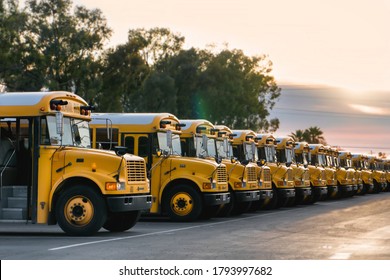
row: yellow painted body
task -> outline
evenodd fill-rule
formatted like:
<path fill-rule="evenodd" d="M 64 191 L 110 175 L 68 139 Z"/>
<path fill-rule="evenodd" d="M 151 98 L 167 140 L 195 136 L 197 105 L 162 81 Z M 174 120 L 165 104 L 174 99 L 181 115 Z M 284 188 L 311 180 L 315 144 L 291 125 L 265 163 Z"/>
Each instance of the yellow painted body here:
<path fill-rule="evenodd" d="M 132 155 L 118 156 L 115 153 L 83 147 L 67 145 L 63 146 L 51 139 L 52 142 L 45 142 L 45 132 L 41 125 L 42 121 L 46 120 L 46 116 L 54 116 L 60 111 L 64 117 L 74 120 L 75 122 L 90 121 L 90 109 L 85 101 L 77 95 L 66 92 L 38 92 L 34 93 L 11 93 L 1 94 L 0 118 L 7 118 L 11 120 L 21 119 L 30 120 L 32 134 L 24 143 L 37 143 L 30 147 L 29 154 L 33 159 L 29 163 L 32 173 L 33 188 L 36 188 L 36 201 L 31 202 L 36 204 L 36 209 L 31 209 L 34 223 L 48 223 L 50 214 L 54 214 L 56 197 L 60 191 L 68 187 L 78 185 L 95 189 L 102 197 L 141 194 L 146 195 L 150 193 L 150 186 L 147 178 L 145 161 L 141 158 Z M 118 182 L 122 183 L 123 189 L 106 190 L 106 183 L 113 183 L 116 187 Z M 137 166 L 137 178 L 133 177 L 133 168 L 127 164 L 131 162 L 132 166 Z M 22 130 L 28 131 L 28 122 L 20 124 Z M 33 133 L 41 130 L 40 135 Z M 15 128 L 15 122 L 11 126 Z M 58 105 L 60 101 L 63 105 Z M 113 176 L 117 175 L 117 179 Z"/>
<path fill-rule="evenodd" d="M 149 153 L 142 155 L 147 163 L 150 174 L 152 201 L 150 212 L 161 214 L 164 192 L 169 187 L 184 182 L 196 187 L 197 191 L 204 194 L 225 193 L 228 191 L 228 186 L 227 169 L 224 164 L 218 165 L 214 160 L 185 157 L 178 154 L 174 154 L 167 157 L 156 155 L 154 143 L 152 147 L 148 146 L 152 154 Z M 91 124 L 93 135 L 97 134 L 96 129 L 106 129 L 106 122 L 98 119 L 108 119 L 112 121 L 112 129 L 118 130 L 118 145 L 122 146 L 126 146 L 126 139 L 134 139 L 134 146 L 132 153 L 141 156 L 142 152 L 139 149 L 139 145 L 142 141 L 142 137 L 146 138 L 153 137 L 158 133 L 172 133 L 179 136 L 181 133 L 179 125 L 180 121 L 173 114 L 165 113 L 125 114 L 105 113 L 103 114 L 93 114 L 94 119 Z M 97 147 L 96 137 L 93 137 L 92 146 Z M 210 189 L 210 182 L 212 182 L 212 186 Z"/>

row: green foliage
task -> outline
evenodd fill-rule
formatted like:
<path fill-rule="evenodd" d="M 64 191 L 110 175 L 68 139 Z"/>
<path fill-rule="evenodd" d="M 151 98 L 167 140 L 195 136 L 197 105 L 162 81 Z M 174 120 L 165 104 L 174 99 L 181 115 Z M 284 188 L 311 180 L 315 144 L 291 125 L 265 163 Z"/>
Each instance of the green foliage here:
<path fill-rule="evenodd" d="M 326 145 L 327 144 L 325 139 L 323 135 L 323 132 L 319 127 L 315 126 L 314 127 L 310 127 L 304 130 L 297 130 L 290 135 L 296 142 L 300 142 L 304 141 L 313 144 L 318 144 L 318 143 Z"/>
<path fill-rule="evenodd" d="M 202 109 L 200 117 L 207 119 L 215 123 L 224 124 L 232 128 L 247 128 L 255 130 L 268 130 L 270 125 L 267 119 L 269 112 L 275 104 L 275 100 L 280 96 L 280 90 L 277 86 L 272 76 L 269 75 L 272 66 L 269 60 L 263 56 L 258 56 L 248 57 L 240 50 L 230 50 L 226 49 L 216 54 L 209 53 L 209 57 L 206 64 L 206 68 L 201 74 L 198 89 L 199 99 L 199 105 Z M 272 123 L 276 124 L 276 120 Z"/>
<path fill-rule="evenodd" d="M 5 69 L 13 73 L 3 78 L 9 90 L 40 90 L 44 88 L 52 90 L 67 90 L 75 92 L 82 96 L 92 98 L 91 90 L 99 87 L 98 68 L 99 70 L 98 54 L 103 48 L 103 43 L 111 36 L 111 30 L 107 27 L 105 19 L 100 10 L 88 10 L 84 7 L 76 7 L 73 15 L 71 12 L 72 2 L 68 0 L 59 0 L 55 1 L 47 0 L 27 0 L 25 9 L 21 12 L 14 12 L 21 18 L 18 25 L 9 26 L 9 32 L 18 33 L 17 39 L 6 42 L 13 45 L 13 54 L 17 59 Z"/>
<path fill-rule="evenodd" d="M 268 120 L 269 115 L 280 94 L 280 90 L 271 74 L 272 64 L 267 56 L 246 56 L 242 50 L 226 48 L 218 52 L 208 49 L 183 49 L 184 37 L 165 28 L 140 29 L 129 29 L 127 42 L 104 51 L 104 42 L 109 39 L 112 32 L 100 10 L 89 10 L 84 7 L 76 6 L 72 13 L 72 0 L 27 0 L 25 9 L 19 9 L 17 0 L 0 0 L 0 85 L 6 85 L 9 91 L 56 90 L 65 90 L 75 92 L 97 107 L 98 111 L 105 112 L 172 112 L 180 118 L 205 118 L 217 124 L 224 124 L 232 128 L 247 128 L 259 131 L 276 131 L 279 126 L 279 119 Z"/>

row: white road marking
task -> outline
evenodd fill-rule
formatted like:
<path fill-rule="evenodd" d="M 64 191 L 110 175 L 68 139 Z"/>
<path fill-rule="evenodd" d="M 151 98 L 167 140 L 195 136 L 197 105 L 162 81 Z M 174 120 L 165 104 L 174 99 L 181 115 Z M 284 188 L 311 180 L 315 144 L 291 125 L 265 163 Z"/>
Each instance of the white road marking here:
<path fill-rule="evenodd" d="M 83 246 L 97 244 L 101 243 L 117 241 L 122 240 L 131 239 L 148 236 L 178 232 L 179 231 L 190 230 L 195 228 L 199 228 L 212 226 L 240 221 L 250 219 L 257 218 L 261 218 L 266 216 L 299 210 L 303 209 L 298 208 L 281 211 L 279 210 L 271 213 L 267 213 L 262 215 L 256 215 L 248 217 L 243 217 L 231 220 L 222 221 L 218 222 L 198 225 L 180 228 L 174 229 L 155 232 L 142 234 L 138 235 L 122 237 L 107 239 L 100 240 L 74 244 L 70 245 L 52 248 L 48 249 L 49 251 L 53 251 L 66 249 Z"/>

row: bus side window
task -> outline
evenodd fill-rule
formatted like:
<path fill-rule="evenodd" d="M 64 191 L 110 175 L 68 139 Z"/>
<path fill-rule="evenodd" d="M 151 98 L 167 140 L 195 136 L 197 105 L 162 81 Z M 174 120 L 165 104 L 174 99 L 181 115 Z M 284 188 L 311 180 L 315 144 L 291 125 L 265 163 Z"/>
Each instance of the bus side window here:
<path fill-rule="evenodd" d="M 112 131 L 112 143 L 107 137 L 107 129 L 105 128 L 97 128 L 96 131 L 96 147 L 98 147 L 100 143 L 102 147 L 106 150 L 110 149 L 110 143 L 111 145 L 111 149 L 118 145 L 118 137 L 119 131 L 117 128 L 113 128 Z"/>
<path fill-rule="evenodd" d="M 138 138 L 138 155 L 142 157 L 147 157 L 149 154 L 149 141 L 148 137 L 142 136 Z"/>
<path fill-rule="evenodd" d="M 41 118 L 41 144 L 44 145 L 49 145 L 51 144 L 50 141 L 48 129 L 47 122 L 46 118 Z"/>
<path fill-rule="evenodd" d="M 128 149 L 128 153 L 133 154 L 134 154 L 134 137 L 132 136 L 126 136 L 125 139 L 125 147 Z"/>
<path fill-rule="evenodd" d="M 259 158 L 260 162 L 261 160 L 265 160 L 265 162 L 267 158 L 266 156 L 265 149 L 266 148 L 262 147 L 258 150 L 260 151 L 259 154 Z"/>

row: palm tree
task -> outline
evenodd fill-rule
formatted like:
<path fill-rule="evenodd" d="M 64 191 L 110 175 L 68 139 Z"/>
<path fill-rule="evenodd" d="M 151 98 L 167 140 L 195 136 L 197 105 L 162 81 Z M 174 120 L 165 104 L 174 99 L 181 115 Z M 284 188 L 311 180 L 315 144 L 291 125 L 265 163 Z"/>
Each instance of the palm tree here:
<path fill-rule="evenodd" d="M 317 144 L 319 143 L 322 144 L 326 145 L 326 143 L 325 139 L 323 135 L 323 132 L 319 127 L 315 126 L 313 127 L 309 127 L 309 128 L 305 130 L 304 135 L 305 133 L 307 137 L 306 141 L 310 143 Z"/>
<path fill-rule="evenodd" d="M 292 137 L 296 142 L 306 141 L 305 132 L 305 131 L 299 129 L 297 130 L 296 131 L 291 133 L 292 134 L 288 136 Z"/>

